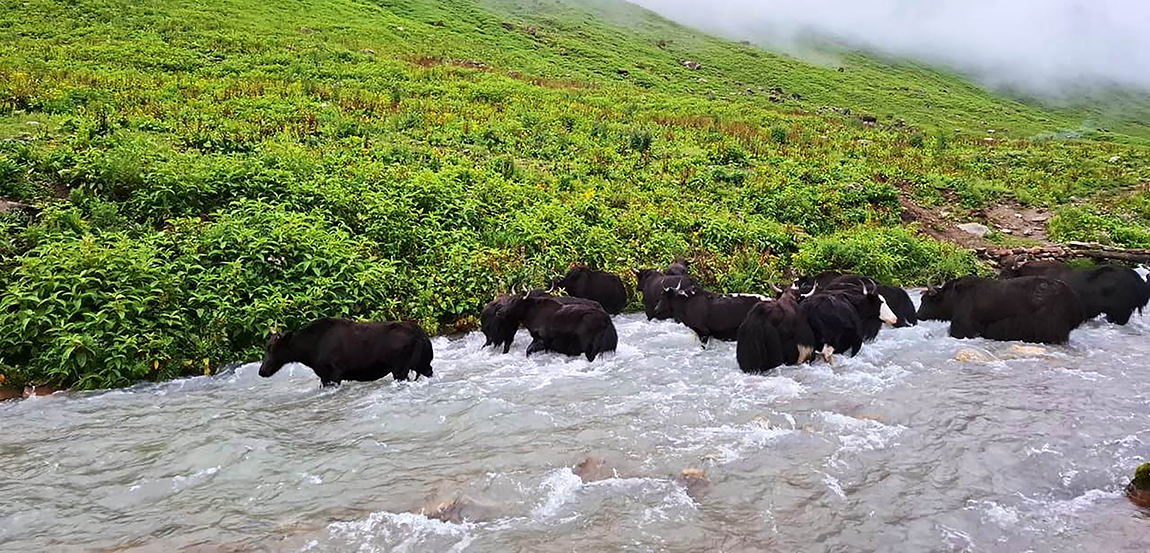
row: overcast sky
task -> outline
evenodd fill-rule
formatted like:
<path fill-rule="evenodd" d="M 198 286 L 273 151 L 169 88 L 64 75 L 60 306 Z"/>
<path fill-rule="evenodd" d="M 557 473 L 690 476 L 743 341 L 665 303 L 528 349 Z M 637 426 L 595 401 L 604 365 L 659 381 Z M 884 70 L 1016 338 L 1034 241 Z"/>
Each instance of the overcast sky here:
<path fill-rule="evenodd" d="M 1066 97 L 1114 86 L 1150 92 L 1150 0 L 629 0 L 684 24 L 737 39 L 746 39 L 802 55 L 800 45 L 804 36 L 832 37 L 853 46 L 960 69 L 988 85 L 1054 97 Z"/>

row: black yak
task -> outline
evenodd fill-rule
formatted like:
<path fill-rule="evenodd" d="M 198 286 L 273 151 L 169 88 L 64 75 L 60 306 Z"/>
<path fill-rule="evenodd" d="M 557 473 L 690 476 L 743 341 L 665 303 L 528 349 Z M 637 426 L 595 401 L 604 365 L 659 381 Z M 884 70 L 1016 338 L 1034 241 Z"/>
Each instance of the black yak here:
<path fill-rule="evenodd" d="M 262 377 L 271 377 L 286 363 L 298 362 L 307 365 L 320 377 L 323 386 L 338 385 L 344 380 L 371 381 L 379 379 L 390 373 L 397 380 L 407 380 L 410 372 L 429 377 L 433 375 L 431 364 L 433 357 L 431 341 L 419 325 L 408 322 L 358 322 L 336 318 L 323 318 L 308 324 L 297 331 L 271 335 L 266 345 L 265 354 L 258 373 Z"/>
<path fill-rule="evenodd" d="M 815 347 L 814 334 L 793 293 L 786 293 L 777 300 L 760 302 L 752 308 L 738 329 L 736 352 L 736 359 L 741 370 L 748 373 L 760 373 L 769 371 L 781 365 L 796 365 L 808 361 Z"/>
<path fill-rule="evenodd" d="M 581 298 L 556 297 L 537 290 L 521 295 L 507 295 L 498 297 L 487 306 L 481 316 L 481 326 L 487 339 L 485 345 L 503 346 L 503 352 L 507 353 L 514 338 L 515 333 L 521 325 L 528 330 L 533 340 L 527 349 L 527 355 L 540 351 L 553 351 L 571 356 L 583 354 L 591 362 L 601 353 L 615 350 L 617 346 L 617 334 L 610 317 L 597 302 Z"/>
<path fill-rule="evenodd" d="M 993 280 L 979 277 L 967 276 L 948 282 L 940 288 L 932 288 L 924 292 L 918 313 L 919 319 L 951 321 L 949 335 L 956 338 L 984 337 L 988 339 L 1006 341 L 1016 340 L 1029 342 L 1061 344 L 1068 341 L 1070 332 L 1085 320 L 1078 296 L 1065 282 L 1047 277 L 1023 277 L 1004 280 Z"/>
<path fill-rule="evenodd" d="M 621 279 L 617 275 L 580 266 L 570 269 L 566 275 L 551 282 L 551 290 L 562 289 L 570 296 L 597 301 L 608 314 L 620 314 L 626 306 L 628 299 L 627 291 Z"/>
<path fill-rule="evenodd" d="M 1008 278 L 1027 276 L 1043 276 L 1061 280 L 1069 285 L 1078 295 L 1085 319 L 1091 319 L 1105 313 L 1107 322 L 1125 326 L 1135 310 L 1140 311 L 1150 302 L 1150 287 L 1146 286 L 1146 280 L 1136 270 L 1118 266 L 1105 265 L 1084 269 L 1075 269 L 1056 261 L 1039 261 L 1026 263 L 1018 267 L 1003 270 L 999 277 Z"/>

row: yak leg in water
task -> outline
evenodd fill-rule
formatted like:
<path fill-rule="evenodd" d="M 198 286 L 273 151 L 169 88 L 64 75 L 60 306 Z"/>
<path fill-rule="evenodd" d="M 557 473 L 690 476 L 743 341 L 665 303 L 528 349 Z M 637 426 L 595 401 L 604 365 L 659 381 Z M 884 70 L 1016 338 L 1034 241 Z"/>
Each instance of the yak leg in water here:
<path fill-rule="evenodd" d="M 825 362 L 832 366 L 834 365 L 833 355 L 835 351 L 833 346 L 829 344 L 824 344 L 821 354 Z"/>

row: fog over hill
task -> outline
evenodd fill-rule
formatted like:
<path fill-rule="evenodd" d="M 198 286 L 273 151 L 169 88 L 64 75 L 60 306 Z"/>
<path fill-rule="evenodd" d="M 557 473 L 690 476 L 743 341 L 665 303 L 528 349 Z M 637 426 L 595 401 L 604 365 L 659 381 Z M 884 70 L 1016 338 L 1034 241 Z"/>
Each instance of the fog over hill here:
<path fill-rule="evenodd" d="M 1051 98 L 1066 98 L 1116 88 L 1143 93 L 1150 92 L 1150 0 L 805 0 L 801 2 L 779 0 L 629 0 L 676 21 L 728 37 L 748 40 L 803 56 L 812 52 L 805 46 L 813 41 L 835 41 L 851 47 L 948 67 L 965 72 L 988 86 Z"/>

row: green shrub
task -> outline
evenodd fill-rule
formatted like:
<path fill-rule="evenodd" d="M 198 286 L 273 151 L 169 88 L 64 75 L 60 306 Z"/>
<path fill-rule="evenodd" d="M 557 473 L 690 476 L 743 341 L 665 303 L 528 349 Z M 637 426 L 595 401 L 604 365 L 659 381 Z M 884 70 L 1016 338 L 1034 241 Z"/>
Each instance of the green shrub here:
<path fill-rule="evenodd" d="M 7 379 L 16 384 L 32 383 L 91 388 L 126 385 L 138 380 L 167 378 L 190 373 L 182 363 L 198 356 L 190 338 L 196 331 L 187 316 L 185 289 L 179 275 L 171 273 L 153 244 L 121 235 L 56 235 L 22 257 L 0 296 L 0 327 L 8 330 L 0 335 L 0 363 L 14 367 Z"/>
<path fill-rule="evenodd" d="M 780 145 L 788 143 L 788 133 L 786 128 L 781 126 L 775 126 L 770 129 L 770 134 L 772 141 Z"/>
<path fill-rule="evenodd" d="M 907 228 L 861 227 L 806 241 L 799 246 L 799 251 L 793 260 L 793 267 L 800 274 L 813 275 L 825 270 L 848 271 L 873 277 L 883 283 L 900 286 L 921 286 L 984 271 L 972 253 L 950 245 L 919 236 Z"/>
<path fill-rule="evenodd" d="M 1046 223 L 1049 237 L 1060 242 L 1076 241 L 1135 248 L 1150 248 L 1150 231 L 1138 224 L 1126 221 L 1118 217 L 1083 207 L 1066 207 L 1058 210 L 1054 216 Z"/>

